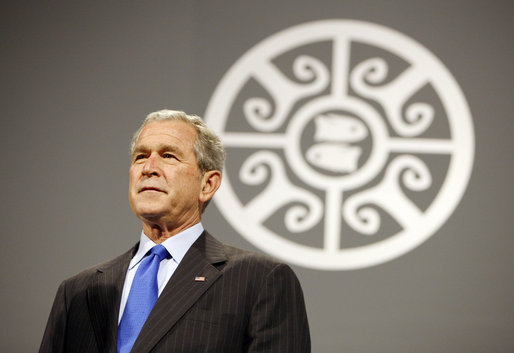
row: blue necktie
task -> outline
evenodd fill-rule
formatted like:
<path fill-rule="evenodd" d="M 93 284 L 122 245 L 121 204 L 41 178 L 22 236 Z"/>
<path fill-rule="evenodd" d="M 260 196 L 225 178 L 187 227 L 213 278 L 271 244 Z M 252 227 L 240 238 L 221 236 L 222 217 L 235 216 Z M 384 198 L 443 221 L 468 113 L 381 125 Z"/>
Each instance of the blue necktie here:
<path fill-rule="evenodd" d="M 169 253 L 163 245 L 160 244 L 153 247 L 141 262 L 136 272 L 125 307 L 123 315 L 118 328 L 118 332 L 117 353 L 126 353 L 130 352 L 137 337 L 158 298 L 158 293 L 157 274 L 161 260 L 169 256 Z"/>

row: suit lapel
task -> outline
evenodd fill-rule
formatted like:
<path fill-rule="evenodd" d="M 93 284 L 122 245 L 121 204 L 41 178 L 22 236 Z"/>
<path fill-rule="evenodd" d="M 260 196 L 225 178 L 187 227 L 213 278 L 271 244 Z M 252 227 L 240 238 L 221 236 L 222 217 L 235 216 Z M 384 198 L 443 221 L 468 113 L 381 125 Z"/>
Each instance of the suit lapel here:
<path fill-rule="evenodd" d="M 88 288 L 87 292 L 88 306 L 94 332 L 100 353 L 115 353 L 117 341 L 118 316 L 124 280 L 129 263 L 138 245 L 131 249 L 131 250 L 97 269 L 96 278 Z"/>
<path fill-rule="evenodd" d="M 222 274 L 213 264 L 220 263 L 227 261 L 222 245 L 205 231 L 188 251 L 172 276 L 161 294 L 141 331 L 131 351 L 144 353 L 150 351 L 200 297 Z M 194 281 L 196 276 L 205 277 L 205 280 Z"/>

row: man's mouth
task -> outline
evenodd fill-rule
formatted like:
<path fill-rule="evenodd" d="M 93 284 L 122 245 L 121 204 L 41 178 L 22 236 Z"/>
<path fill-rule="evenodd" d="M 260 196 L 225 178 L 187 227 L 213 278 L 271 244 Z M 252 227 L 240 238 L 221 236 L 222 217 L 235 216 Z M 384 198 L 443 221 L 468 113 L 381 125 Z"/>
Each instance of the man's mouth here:
<path fill-rule="evenodd" d="M 165 193 L 165 191 L 156 187 L 153 187 L 149 186 L 147 187 L 143 187 L 139 189 L 139 193 L 145 192 L 146 191 L 150 191 L 161 192 Z"/>

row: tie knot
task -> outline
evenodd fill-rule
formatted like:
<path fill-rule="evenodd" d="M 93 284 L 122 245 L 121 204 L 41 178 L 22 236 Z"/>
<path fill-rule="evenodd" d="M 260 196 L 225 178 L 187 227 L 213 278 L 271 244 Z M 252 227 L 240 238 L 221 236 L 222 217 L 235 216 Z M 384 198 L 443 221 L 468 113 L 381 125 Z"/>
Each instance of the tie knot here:
<path fill-rule="evenodd" d="M 166 248 L 161 244 L 159 244 L 150 249 L 150 254 L 153 255 L 157 255 L 160 261 L 169 256 L 170 255 Z"/>

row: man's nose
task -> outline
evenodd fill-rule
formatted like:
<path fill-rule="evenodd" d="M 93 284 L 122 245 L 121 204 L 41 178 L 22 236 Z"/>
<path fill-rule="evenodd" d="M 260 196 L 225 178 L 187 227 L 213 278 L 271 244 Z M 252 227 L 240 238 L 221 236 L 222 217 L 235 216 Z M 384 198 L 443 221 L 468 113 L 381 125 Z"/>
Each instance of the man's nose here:
<path fill-rule="evenodd" d="M 150 176 L 151 175 L 160 175 L 160 162 L 158 156 L 154 154 L 151 154 L 147 159 L 143 167 L 143 174 Z"/>

